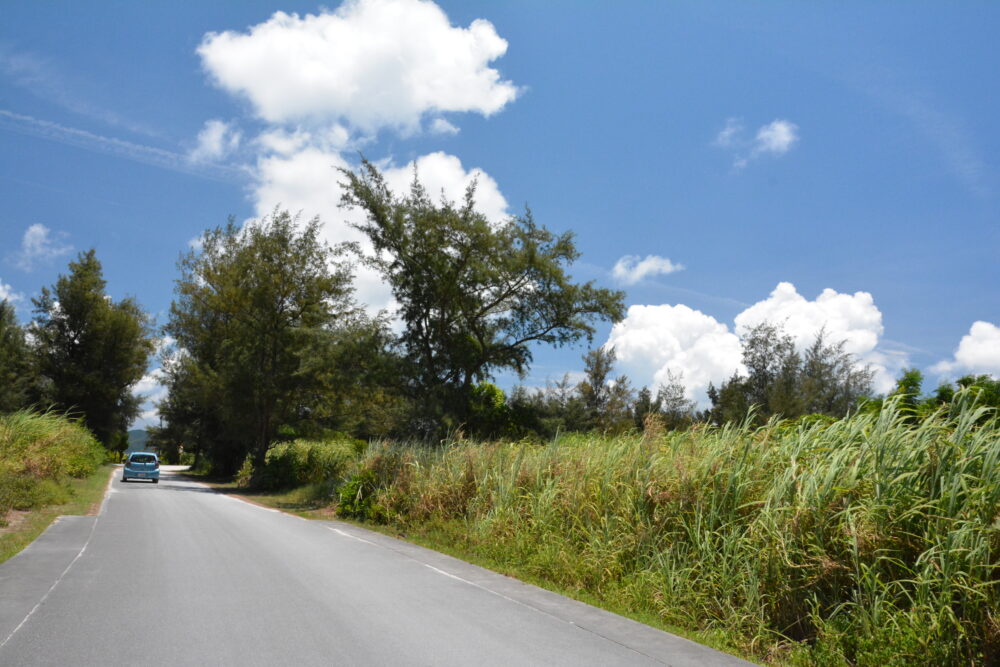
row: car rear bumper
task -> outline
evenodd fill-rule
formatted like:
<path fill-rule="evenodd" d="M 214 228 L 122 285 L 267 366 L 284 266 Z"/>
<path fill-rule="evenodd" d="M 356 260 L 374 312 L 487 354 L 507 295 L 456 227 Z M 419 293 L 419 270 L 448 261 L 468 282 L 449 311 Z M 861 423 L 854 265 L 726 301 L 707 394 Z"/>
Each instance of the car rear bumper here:
<path fill-rule="evenodd" d="M 132 470 L 126 467 L 123 471 L 123 477 L 130 479 L 159 479 L 160 475 L 159 469 L 151 471 L 147 470 Z"/>

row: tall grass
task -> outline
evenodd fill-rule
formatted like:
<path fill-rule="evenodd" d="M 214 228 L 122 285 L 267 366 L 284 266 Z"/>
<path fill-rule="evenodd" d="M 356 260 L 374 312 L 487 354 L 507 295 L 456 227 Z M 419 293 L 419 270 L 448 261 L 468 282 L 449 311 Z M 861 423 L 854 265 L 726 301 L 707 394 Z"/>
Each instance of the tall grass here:
<path fill-rule="evenodd" d="M 393 523 L 414 532 L 430 526 L 448 526 L 463 548 L 564 588 L 582 590 L 615 606 L 658 615 L 666 624 L 722 632 L 739 648 L 763 659 L 817 664 L 975 664 L 1000 662 L 1000 597 L 997 590 L 1000 549 L 1000 426 L 995 415 L 961 395 L 953 407 L 916 424 L 892 402 L 880 413 L 833 422 L 748 424 L 611 438 L 570 434 L 547 445 L 458 443 L 435 450 L 384 444 L 368 448 L 339 499 L 351 516 Z"/>
<path fill-rule="evenodd" d="M 26 510 L 67 501 L 68 489 L 62 482 L 67 477 L 81 478 L 93 473 L 105 460 L 105 451 L 85 427 L 62 416 L 52 413 L 18 412 L 0 416 L 0 526 L 10 509 Z"/>

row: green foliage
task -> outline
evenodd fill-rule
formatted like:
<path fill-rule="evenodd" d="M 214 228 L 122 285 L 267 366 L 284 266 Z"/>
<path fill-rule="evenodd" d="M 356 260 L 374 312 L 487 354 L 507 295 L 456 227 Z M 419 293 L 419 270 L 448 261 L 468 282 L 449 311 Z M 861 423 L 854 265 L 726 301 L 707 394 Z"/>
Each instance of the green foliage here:
<path fill-rule="evenodd" d="M 427 448 L 377 446 L 368 450 L 350 484 L 341 488 L 339 512 L 391 521 L 411 535 L 453 521 L 461 547 L 528 576 L 543 578 L 564 589 L 585 591 L 614 606 L 656 614 L 668 624 L 725 632 L 743 649 L 764 658 L 788 652 L 793 662 L 828 664 L 993 664 L 1000 656 L 995 610 L 1000 607 L 1000 564 L 996 519 L 1000 506 L 1000 424 L 995 411 L 977 406 L 970 390 L 961 390 L 951 405 L 919 422 L 911 423 L 896 396 L 879 411 L 836 421 L 826 416 L 754 426 L 750 423 L 611 438 L 570 434 L 546 446 L 495 443 Z"/>
<path fill-rule="evenodd" d="M 774 415 L 792 419 L 808 414 L 825 414 L 837 417 L 845 416 L 870 394 L 873 372 L 868 366 L 861 366 L 853 355 L 845 351 L 845 340 L 830 344 L 825 330 L 819 330 L 813 344 L 801 354 L 795 350 L 793 341 L 780 324 L 763 322 L 745 333 L 741 339 L 743 363 L 747 370 L 746 376 L 736 373 L 719 388 L 710 385 L 708 394 L 713 406 L 708 418 L 716 424 L 740 422 L 749 417 L 759 425 Z"/>
<path fill-rule="evenodd" d="M 341 170 L 346 179 L 343 204 L 361 209 L 368 219 L 356 227 L 370 239 L 374 252 L 363 259 L 382 273 L 400 306 L 399 315 L 404 327 L 400 338 L 410 393 L 422 417 L 415 425 L 425 436 L 466 423 L 474 386 L 501 369 L 524 373 L 532 360 L 531 346 L 538 343 L 560 346 L 591 338 L 596 320 L 619 320 L 623 314 L 623 293 L 572 282 L 566 270 L 579 257 L 571 234 L 556 235 L 537 225 L 529 212 L 496 224 L 475 209 L 475 184 L 469 187 L 461 204 L 443 201 L 436 205 L 415 177 L 407 197 L 395 197 L 376 167 L 365 160 L 358 173 Z"/>
<path fill-rule="evenodd" d="M 353 460 L 357 456 L 356 452 L 364 446 L 364 442 L 343 436 L 336 440 L 318 442 L 301 440 L 277 444 L 268 451 L 264 467 L 257 476 L 261 488 L 268 490 L 288 489 L 299 486 L 328 484 L 334 486 L 341 482 Z"/>
<path fill-rule="evenodd" d="M 351 299 L 350 266 L 336 260 L 342 249 L 332 250 L 320 241 L 318 218 L 300 226 L 287 212 L 278 212 L 240 228 L 234 223 L 205 232 L 201 248 L 183 256 L 179 263 L 181 273 L 166 330 L 186 352 L 165 365 L 170 396 L 160 409 L 172 430 L 169 437 L 206 453 L 218 471 L 233 473 L 249 452 L 257 472 L 263 471 L 266 452 L 284 425 L 294 426 L 307 418 L 325 381 L 318 368 L 306 362 L 322 341 L 330 337 L 339 321 L 352 318 L 356 311 Z"/>
<path fill-rule="evenodd" d="M 368 469 L 362 469 L 349 478 L 347 482 L 340 487 L 338 494 L 339 501 L 337 507 L 337 511 L 340 516 L 362 520 L 376 519 L 382 515 L 377 506 L 373 504 L 374 494 L 377 488 L 375 471 Z"/>
<path fill-rule="evenodd" d="M 105 461 L 105 451 L 88 430 L 78 423 L 53 413 L 38 414 L 27 411 L 20 411 L 7 415 L 0 415 L 0 523 L 9 509 L 26 510 L 66 500 L 67 491 L 63 482 L 66 477 L 82 478 L 94 472 Z"/>
<path fill-rule="evenodd" d="M 470 400 L 469 414 L 467 420 L 466 426 L 470 435 L 486 438 L 496 438 L 510 433 L 513 427 L 511 410 L 507 403 L 505 394 L 500 388 L 490 382 L 482 382 L 474 387 Z"/>
<path fill-rule="evenodd" d="M 30 391 L 36 386 L 35 370 L 28 345 L 25 340 L 24 331 L 17 321 L 13 305 L 5 299 L 0 302 L 0 414 L 12 412 L 27 407 L 30 400 Z"/>
<path fill-rule="evenodd" d="M 623 431 L 631 426 L 630 411 L 633 394 L 629 381 L 624 375 L 613 379 L 611 375 L 616 359 L 616 354 L 613 348 L 600 347 L 589 351 L 584 356 L 584 367 L 585 379 L 581 381 L 577 388 L 587 414 L 584 428 L 588 430 L 609 431 Z"/>
<path fill-rule="evenodd" d="M 43 380 L 42 403 L 81 415 L 86 425 L 103 444 L 113 450 L 123 450 L 127 442 L 126 430 L 138 412 L 140 399 L 132 394 L 132 387 L 142 378 L 153 350 L 148 317 L 132 297 L 115 302 L 106 295 L 101 265 L 92 249 L 69 264 L 70 275 L 61 275 L 52 289 L 42 287 L 41 296 L 33 301 L 36 314 L 32 330 L 38 357 L 38 369 Z"/>

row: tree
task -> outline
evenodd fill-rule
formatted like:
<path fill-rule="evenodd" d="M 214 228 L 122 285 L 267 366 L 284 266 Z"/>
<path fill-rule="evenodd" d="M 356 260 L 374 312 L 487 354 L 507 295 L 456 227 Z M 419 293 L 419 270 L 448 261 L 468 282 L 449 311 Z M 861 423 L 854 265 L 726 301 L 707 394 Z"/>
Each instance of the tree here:
<path fill-rule="evenodd" d="M 672 430 L 684 429 L 690 427 L 694 420 L 695 414 L 695 402 L 687 398 L 683 382 L 683 374 L 675 375 L 668 369 L 666 382 L 660 385 L 657 394 L 656 402 L 659 406 L 664 422 L 665 427 Z"/>
<path fill-rule="evenodd" d="M 180 394 L 167 400 L 167 417 L 197 419 L 205 430 L 200 433 L 218 471 L 233 472 L 248 452 L 253 456 L 256 471 L 261 469 L 267 451 L 281 427 L 307 419 L 318 387 L 323 381 L 316 368 L 305 363 L 318 341 L 332 335 L 337 321 L 354 313 L 349 265 L 338 258 L 343 249 L 334 250 L 319 241 L 319 219 L 314 219 L 300 229 L 288 212 L 279 211 L 241 228 L 234 223 L 205 232 L 201 248 L 190 252 L 179 261 L 181 274 L 165 331 L 174 337 L 187 358 L 169 375 L 169 387 Z"/>
<path fill-rule="evenodd" d="M 494 224 L 475 209 L 475 183 L 468 188 L 460 205 L 444 200 L 436 205 L 415 176 L 407 197 L 395 197 L 377 168 L 365 159 L 357 173 L 345 169 L 343 206 L 360 208 L 367 219 L 356 227 L 370 239 L 373 251 L 363 259 L 382 273 L 399 305 L 399 315 L 403 328 L 400 340 L 407 369 L 409 391 L 424 409 L 419 429 L 427 436 L 441 427 L 455 427 L 468 417 L 474 385 L 507 368 L 523 375 L 531 362 L 533 344 L 561 346 L 592 338 L 596 321 L 623 317 L 623 293 L 573 282 L 566 269 L 579 257 L 571 233 L 557 235 L 536 224 L 530 212 Z"/>
<path fill-rule="evenodd" d="M 34 368 L 30 354 L 30 350 L 26 342 L 23 328 L 18 324 L 13 306 L 5 299 L 0 302 L 0 413 L 12 412 L 27 406 L 30 402 L 29 393 L 34 385 Z"/>
<path fill-rule="evenodd" d="M 780 325 L 764 322 L 745 333 L 742 339 L 743 362 L 747 369 L 745 377 L 736 373 L 719 388 L 710 385 L 708 393 L 713 406 L 709 418 L 717 423 L 742 420 L 754 408 L 754 420 L 759 423 L 775 415 L 792 419 L 812 413 L 843 417 L 871 392 L 873 373 L 869 367 L 859 364 L 854 356 L 844 350 L 845 342 L 830 343 L 824 329 L 819 331 L 813 344 L 802 354 L 796 351 L 793 340 Z"/>
<path fill-rule="evenodd" d="M 644 429 L 648 416 L 652 414 L 660 414 L 660 397 L 658 394 L 654 400 L 651 390 L 647 387 L 642 387 L 638 393 L 636 401 L 632 411 L 635 427 L 640 430 Z"/>
<path fill-rule="evenodd" d="M 586 428 L 604 431 L 625 429 L 631 420 L 630 409 L 633 402 L 633 392 L 629 379 L 623 375 L 613 379 L 611 375 L 616 359 L 616 354 L 613 347 L 599 347 L 589 351 L 584 355 L 585 379 L 578 384 L 578 391 L 587 414 Z"/>
<path fill-rule="evenodd" d="M 806 414 L 846 415 L 851 409 L 857 407 L 859 400 L 870 392 L 874 373 L 870 367 L 859 365 L 853 355 L 845 351 L 846 340 L 829 344 L 826 329 L 821 329 L 814 342 L 803 354 L 801 373 L 802 412 Z"/>
<path fill-rule="evenodd" d="M 107 294 L 101 266 L 92 248 L 69 264 L 70 275 L 60 275 L 52 289 L 43 288 L 39 298 L 33 300 L 36 314 L 31 332 L 35 340 L 44 400 L 61 409 L 79 413 L 87 426 L 106 447 L 122 451 L 127 443 L 127 427 L 137 415 L 140 399 L 132 394 L 132 387 L 142 378 L 153 350 L 149 319 L 135 300 L 129 297 L 115 303 Z"/>

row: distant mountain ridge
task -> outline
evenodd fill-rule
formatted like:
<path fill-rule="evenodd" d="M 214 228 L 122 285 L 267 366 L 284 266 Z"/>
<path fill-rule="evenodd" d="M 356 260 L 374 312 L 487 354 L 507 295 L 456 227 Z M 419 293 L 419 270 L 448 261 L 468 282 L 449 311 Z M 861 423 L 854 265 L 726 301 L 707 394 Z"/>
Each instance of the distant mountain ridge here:
<path fill-rule="evenodd" d="M 145 451 L 149 438 L 148 431 L 141 429 L 128 430 L 129 445 L 127 451 Z"/>

